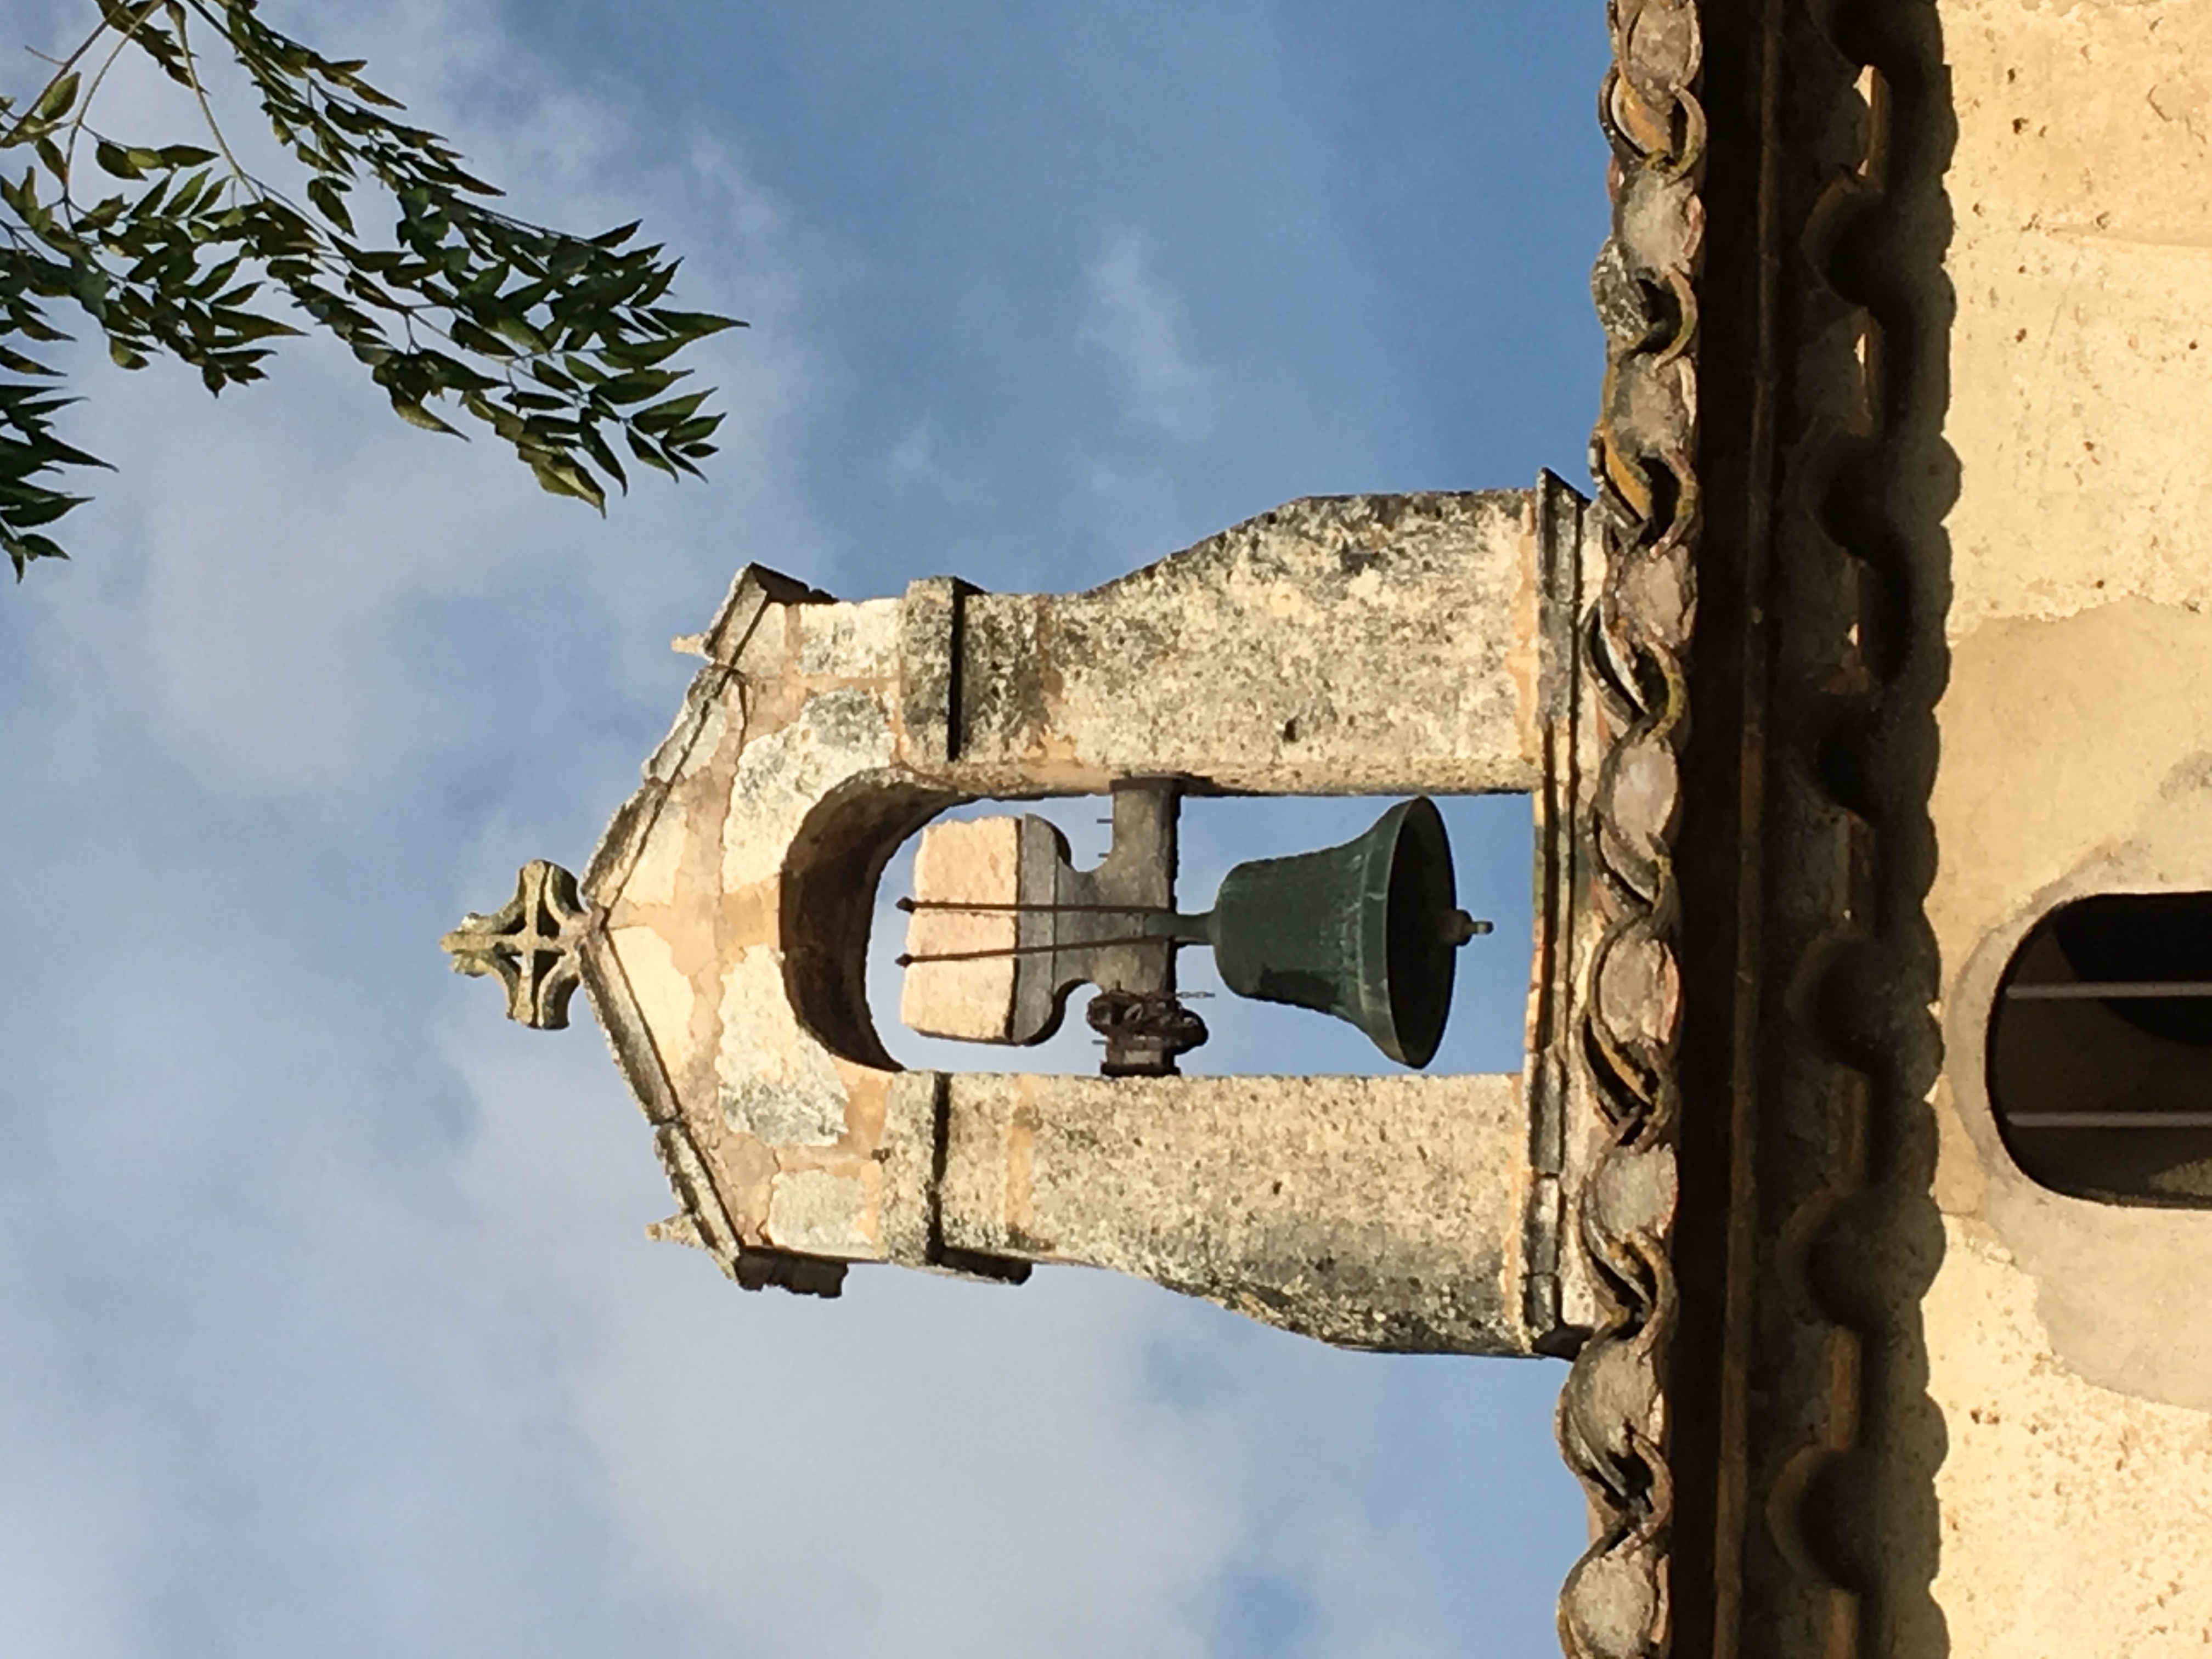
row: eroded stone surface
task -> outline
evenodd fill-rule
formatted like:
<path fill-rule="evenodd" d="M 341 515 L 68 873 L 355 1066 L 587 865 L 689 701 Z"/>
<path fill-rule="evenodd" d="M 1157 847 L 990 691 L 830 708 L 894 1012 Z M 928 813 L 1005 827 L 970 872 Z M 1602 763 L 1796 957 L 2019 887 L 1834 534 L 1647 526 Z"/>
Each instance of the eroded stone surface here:
<path fill-rule="evenodd" d="M 948 1079 L 943 1184 L 935 1201 L 946 1243 L 983 1254 L 1113 1267 L 1200 1295 L 1261 1320 L 1348 1346 L 1419 1352 L 1525 1352 L 1543 1332 L 1528 1329 L 1520 1303 L 1522 1235 L 1528 1188 L 1528 1118 L 1516 1076 L 1099 1079 L 975 1074 Z M 929 1177 L 915 1159 L 928 1143 L 910 1133 L 886 1168 L 886 1182 L 901 1186 Z"/>
<path fill-rule="evenodd" d="M 989 596 L 945 580 L 917 582 L 903 598 L 841 604 L 770 572 L 748 570 L 696 647 L 707 657 L 685 709 L 587 871 L 586 980 L 702 1242 L 744 1283 L 816 1283 L 783 1263 L 793 1254 L 1018 1278 L 1026 1261 L 1081 1262 L 1135 1273 L 1325 1340 L 1358 1346 L 1527 1352 L 1559 1323 L 1559 1134 L 1536 1131 L 1519 1077 L 1270 1079 L 908 1077 L 884 1056 L 867 1012 L 861 966 L 878 872 L 902 839 L 961 799 L 1103 791 L 1118 779 L 1182 775 L 1189 786 L 1281 793 L 1566 788 L 1579 501 L 1551 480 L 1539 491 L 1297 501 L 1089 594 Z M 1571 951 L 1541 950 L 1539 975 L 1553 988 L 1572 983 Z M 1572 803 L 1547 795 L 1539 816 L 1565 828 Z M 1531 1015 L 1550 1045 L 1571 1040 L 1566 1024 Z M 988 840 L 987 823 L 937 833 Z"/>
<path fill-rule="evenodd" d="M 1539 781 L 1513 658 L 1534 540 L 1525 493 L 1322 499 L 1295 502 L 1089 593 L 1060 596 L 976 594 L 964 605 L 957 752 L 965 766 L 988 776 L 1026 764 L 1092 788 L 1115 775 L 1186 773 L 1226 788 L 1279 793 L 1529 790 Z"/>

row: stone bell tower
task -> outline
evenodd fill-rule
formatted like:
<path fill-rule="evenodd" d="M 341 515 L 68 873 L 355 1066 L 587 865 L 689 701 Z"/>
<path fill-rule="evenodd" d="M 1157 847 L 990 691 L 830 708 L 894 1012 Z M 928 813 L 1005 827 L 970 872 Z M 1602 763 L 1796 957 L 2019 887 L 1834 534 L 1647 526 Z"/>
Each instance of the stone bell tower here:
<path fill-rule="evenodd" d="M 580 982 L 647 1119 L 681 1207 L 654 1232 L 708 1250 L 739 1284 L 835 1295 L 851 1263 L 886 1263 L 1018 1283 L 1036 1261 L 1085 1264 L 1128 1272 L 1330 1343 L 1369 1349 L 1520 1354 L 1571 1351 L 1594 1303 L 1559 1248 L 1566 1202 L 1589 1153 L 1566 1126 L 1595 1121 L 1569 1055 L 1596 928 L 1581 836 L 1596 735 L 1577 622 L 1600 573 L 1582 497 L 1548 474 L 1528 491 L 1323 498 L 1294 501 L 1106 586 L 1075 595 L 990 594 L 948 578 L 916 580 L 902 597 L 844 602 L 757 566 L 743 570 L 705 633 L 678 643 L 706 659 L 678 720 L 579 879 L 533 863 L 504 911 L 471 918 L 445 942 L 462 971 L 501 977 L 514 1018 L 557 1027 Z M 885 1052 L 867 1006 L 863 970 L 878 878 L 898 845 L 946 809 L 981 799 L 1111 795 L 1115 849 L 1097 872 L 1055 874 L 1059 934 L 1020 933 L 1024 916 L 981 919 L 1058 967 L 1028 981 L 1108 985 L 1105 1010 L 1158 1010 L 1173 986 L 1151 956 L 1088 921 L 1115 905 L 1172 902 L 1175 802 L 1181 794 L 1528 793 L 1537 821 L 1536 928 L 1526 1066 L 1517 1073 L 1362 1078 L 1179 1076 L 1154 1020 L 1109 1025 L 1105 1077 L 906 1071 Z M 975 987 L 956 974 L 908 978 L 908 1019 L 957 1024 Z M 963 828 L 1015 873 L 1054 851 L 1009 817 Z M 1006 1012 L 969 1035 L 1020 1042 L 1051 1021 L 989 962 Z M 1632 1011 L 1664 988 L 1613 973 L 1607 990 Z M 956 966 L 1007 951 L 936 951 Z"/>

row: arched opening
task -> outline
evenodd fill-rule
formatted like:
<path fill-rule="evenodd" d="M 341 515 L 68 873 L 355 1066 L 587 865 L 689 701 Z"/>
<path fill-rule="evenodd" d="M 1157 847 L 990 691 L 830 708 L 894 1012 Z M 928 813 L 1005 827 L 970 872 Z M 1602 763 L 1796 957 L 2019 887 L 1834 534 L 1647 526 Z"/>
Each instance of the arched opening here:
<path fill-rule="evenodd" d="M 1459 951 L 1444 1036 L 1425 1073 L 1518 1072 L 1523 1064 L 1533 948 L 1534 825 L 1528 797 L 1504 794 L 1436 797 L 1452 846 L 1459 905 L 1494 927 Z M 1178 952 L 1177 990 L 1209 1027 L 1209 1041 L 1180 1057 L 1185 1074 L 1383 1074 L 1403 1072 L 1352 1024 L 1297 1007 L 1236 996 L 1224 982 L 1212 950 L 1188 946 Z M 918 1068 L 977 1072 L 1096 1073 L 1103 1042 L 1085 1018 L 1093 988 L 1077 987 L 1054 1036 L 1033 1047 L 938 1039 L 908 1029 L 899 1018 L 909 917 L 896 907 L 913 894 L 918 831 L 891 855 L 875 893 L 867 972 L 868 1002 L 884 1048 L 902 1064 Z M 1364 797 L 1186 797 L 1182 800 L 1176 899 L 1185 912 L 1206 908 L 1231 867 L 1253 860 L 1290 857 L 1348 842 L 1370 828 L 1392 799 Z M 988 800 L 967 804 L 941 816 L 953 820 L 1033 812 L 1056 826 L 1078 867 L 1096 868 L 1111 847 L 1109 807 L 1104 796 L 1022 802 Z"/>
<path fill-rule="evenodd" d="M 960 800 L 957 795 L 909 785 L 885 786 L 878 778 L 863 777 L 830 794 L 810 814 L 787 853 L 782 874 L 784 977 L 793 1009 L 804 1026 L 835 1054 L 864 1065 L 892 1069 L 898 1065 L 882 1041 L 883 1027 L 872 1017 L 866 964 L 873 919 L 870 902 L 894 853 L 926 823 Z"/>
<path fill-rule="evenodd" d="M 2212 893 L 2096 894 L 2051 912 L 2024 939 L 2008 968 L 1991 1018 L 1988 1056 L 1990 1095 L 2005 1143 L 2021 1169 L 2041 1185 L 2073 1195 L 2130 1204 L 2212 1206 Z"/>

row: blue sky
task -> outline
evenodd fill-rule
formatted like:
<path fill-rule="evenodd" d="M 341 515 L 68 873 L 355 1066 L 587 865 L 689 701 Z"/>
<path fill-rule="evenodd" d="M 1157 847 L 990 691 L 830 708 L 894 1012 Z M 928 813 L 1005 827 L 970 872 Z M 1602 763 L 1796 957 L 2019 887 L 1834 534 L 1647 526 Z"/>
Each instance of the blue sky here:
<path fill-rule="evenodd" d="M 681 299 L 750 319 L 710 353 L 731 417 L 711 483 L 642 489 L 605 520 L 544 496 L 508 459 L 401 428 L 338 353 L 296 350 L 267 385 L 211 403 L 185 374 L 87 368 L 70 434 L 122 469 L 69 525 L 79 558 L 0 599 L 0 829 L 15 919 L 0 1000 L 0 1647 L 32 1659 L 483 1655 L 841 1659 L 842 1655 L 1542 1656 L 1555 1587 L 1581 1542 L 1580 1503 L 1550 1443 L 1556 1365 L 1336 1354 L 1143 1285 L 1069 1269 L 1010 1290 L 861 1273 L 836 1304 L 738 1293 L 699 1257 L 642 1238 L 669 1202 L 635 1109 L 589 1029 L 544 1036 L 504 1024 L 488 989 L 449 975 L 434 942 L 463 910 L 495 905 L 527 857 L 580 864 L 679 702 L 688 670 L 666 641 L 702 625 L 737 564 L 757 559 L 855 598 L 946 572 L 1001 590 L 1089 586 L 1301 493 L 1528 485 L 1542 465 L 1577 481 L 1601 363 L 1585 276 L 1603 229 L 1604 151 L 1590 113 L 1606 52 L 1599 3 L 738 3 L 674 0 L 264 0 L 266 14 L 331 52 L 359 55 L 536 216 L 590 229 L 635 216 L 688 257 Z M 1231 858 L 1341 839 L 1380 803 L 1273 804 L 1193 830 L 1191 896 Z M 1506 801 L 1455 810 L 1463 878 L 1500 917 L 1526 897 L 1525 808 Z M 1264 1028 L 1216 1001 L 1217 1049 L 1318 1070 L 1365 1061 L 1316 1018 Z M 1510 953 L 1470 970 L 1449 1064 L 1511 1064 Z M 7 38 L 52 42 L 81 6 L 3 0 Z"/>

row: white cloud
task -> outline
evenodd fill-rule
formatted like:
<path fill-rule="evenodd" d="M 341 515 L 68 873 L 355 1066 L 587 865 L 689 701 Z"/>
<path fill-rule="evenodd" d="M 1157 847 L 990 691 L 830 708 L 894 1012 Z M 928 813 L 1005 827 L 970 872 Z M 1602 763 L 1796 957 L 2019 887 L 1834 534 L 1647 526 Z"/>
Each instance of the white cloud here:
<path fill-rule="evenodd" d="M 1192 444 L 1213 434 L 1225 402 L 1221 374 L 1194 360 L 1186 344 L 1187 319 L 1181 300 L 1155 272 L 1150 241 L 1139 231 L 1125 228 L 1112 234 L 1086 270 L 1087 302 L 1077 338 L 1106 354 L 1120 374 L 1126 410 L 1132 419 L 1178 441 Z"/>
<path fill-rule="evenodd" d="M 897 484 L 921 489 L 948 504 L 958 504 L 971 500 L 976 493 L 970 484 L 953 473 L 940 456 L 932 424 L 926 417 L 909 427 L 891 447 L 884 462 L 890 477 Z"/>
<path fill-rule="evenodd" d="M 1362 1365 L 1130 1281 L 1063 1269 L 1012 1290 L 860 1269 L 840 1304 L 743 1295 L 725 1285 L 704 1259 L 639 1237 L 662 1196 L 637 1172 L 646 1134 L 597 1080 L 580 1081 L 552 1046 L 462 1037 L 459 1051 L 486 1115 L 461 1177 L 483 1219 L 486 1275 L 571 1297 L 577 1335 L 553 1373 L 606 1475 L 628 1570 L 702 1630 L 777 1658 L 897 1648 L 917 1656 L 1047 1651 L 1080 1659 L 1221 1652 L 1224 1589 L 1255 1577 L 1297 1586 L 1308 1603 L 1311 1652 L 1408 1659 L 1449 1653 L 1432 1586 L 1366 1508 L 1357 1486 L 1368 1442 L 1398 1425 L 1360 1418 Z"/>

